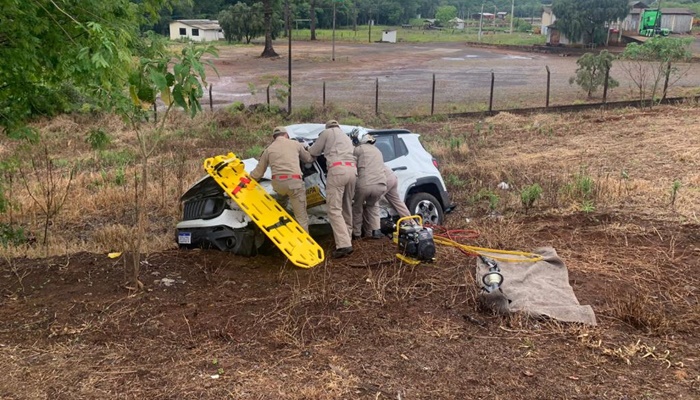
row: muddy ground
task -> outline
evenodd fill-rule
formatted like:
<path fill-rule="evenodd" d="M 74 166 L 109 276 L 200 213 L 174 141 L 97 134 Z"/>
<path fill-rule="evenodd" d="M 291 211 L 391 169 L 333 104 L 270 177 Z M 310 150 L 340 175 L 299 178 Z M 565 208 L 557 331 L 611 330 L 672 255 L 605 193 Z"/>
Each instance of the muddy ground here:
<path fill-rule="evenodd" d="M 586 95 L 575 85 L 569 84 L 569 78 L 576 74 L 576 56 L 564 57 L 557 54 L 549 54 L 469 47 L 461 43 L 377 43 L 367 44 L 335 43 L 335 61 L 331 61 L 334 46 L 328 42 L 294 41 L 292 47 L 292 62 L 293 108 L 323 104 L 323 85 L 326 84 L 326 103 L 358 112 L 374 112 L 377 78 L 379 85 L 379 112 L 402 115 L 428 115 L 431 109 L 432 77 L 435 73 L 435 113 L 485 110 L 488 106 L 492 70 L 494 74 L 493 110 L 527 107 L 544 107 L 546 102 L 547 66 L 550 71 L 550 105 L 563 105 L 586 101 Z M 275 48 L 281 57 L 273 59 L 259 59 L 261 48 L 257 46 L 221 46 L 218 59 L 213 60 L 220 76 L 210 78 L 213 85 L 212 98 L 217 107 L 241 101 L 247 105 L 266 102 L 266 86 L 276 77 L 283 83 L 287 83 L 288 69 L 288 48 L 286 42 L 278 41 Z M 696 64 L 679 64 L 679 80 L 672 79 L 672 95 L 688 94 L 700 85 L 700 67 Z M 615 62 L 611 74 L 621 85 L 608 93 L 608 100 L 629 100 L 638 98 L 638 90 L 620 62 Z M 271 102 L 286 108 L 288 102 L 275 100 L 275 88 L 284 88 L 277 84 L 271 91 Z M 602 101 L 602 89 L 595 93 L 592 101 Z M 251 95 L 251 83 L 254 87 L 255 95 Z"/>

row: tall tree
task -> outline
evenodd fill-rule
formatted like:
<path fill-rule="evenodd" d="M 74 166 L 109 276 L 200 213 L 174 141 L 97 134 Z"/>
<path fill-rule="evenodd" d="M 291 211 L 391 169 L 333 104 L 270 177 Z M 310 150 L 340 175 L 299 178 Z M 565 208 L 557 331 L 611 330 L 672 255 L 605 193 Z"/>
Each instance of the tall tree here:
<path fill-rule="evenodd" d="M 316 0 L 310 0 L 309 5 L 310 28 L 310 40 L 317 40 L 316 33 Z"/>
<path fill-rule="evenodd" d="M 605 31 L 605 23 L 625 18 L 629 11 L 628 0 L 554 0 L 552 6 L 552 10 L 557 19 L 555 25 L 567 38 L 573 42 L 583 39 L 584 43 L 604 43 L 606 38 Z"/>
<path fill-rule="evenodd" d="M 273 7 L 276 0 L 263 0 L 263 20 L 265 36 L 265 45 L 261 57 L 268 58 L 274 57 L 278 57 L 278 55 L 275 51 L 273 47 L 273 20 L 274 12 Z"/>
<path fill-rule="evenodd" d="M 241 2 L 239 2 L 220 12 L 218 17 L 219 23 L 224 32 L 225 39 L 229 42 L 236 40 L 240 42 L 244 40 L 247 45 L 252 39 L 261 35 L 264 33 L 263 24 L 263 20 L 262 3 L 255 3 L 251 6 Z"/>

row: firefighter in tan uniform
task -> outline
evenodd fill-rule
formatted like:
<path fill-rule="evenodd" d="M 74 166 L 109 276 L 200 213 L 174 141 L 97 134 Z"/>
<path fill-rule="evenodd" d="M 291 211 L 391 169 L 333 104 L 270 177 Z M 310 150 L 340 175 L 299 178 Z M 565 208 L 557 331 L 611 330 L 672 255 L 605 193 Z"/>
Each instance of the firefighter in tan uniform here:
<path fill-rule="evenodd" d="M 332 258 L 340 258 L 351 254 L 353 250 L 351 242 L 352 222 L 352 201 L 354 194 L 357 173 L 355 159 L 353 155 L 354 147 L 350 138 L 341 130 L 337 121 L 331 120 L 325 124 L 326 129 L 320 133 L 318 138 L 309 149 L 309 153 L 313 156 L 325 155 L 327 168 L 326 199 L 328 214 L 335 241 L 336 249 L 332 254 Z"/>
<path fill-rule="evenodd" d="M 370 134 L 366 134 L 359 139 L 359 144 L 354 150 L 354 154 L 357 160 L 357 170 L 358 174 L 353 205 L 353 238 L 362 238 L 362 232 L 376 239 L 383 237 L 380 230 L 380 219 L 378 202 L 387 189 L 386 177 L 384 170 L 385 166 L 382 154 L 374 145 L 375 139 Z"/>
<path fill-rule="evenodd" d="M 401 199 L 398 192 L 398 179 L 392 170 L 387 166 L 385 166 L 384 169 L 387 185 L 387 190 L 384 195 L 388 203 L 395 209 L 398 214 L 400 218 L 406 217 L 410 215 L 410 213 L 404 202 Z"/>
<path fill-rule="evenodd" d="M 273 142 L 264 151 L 257 165 L 250 175 L 256 181 L 260 179 L 269 165 L 272 173 L 272 186 L 275 192 L 280 195 L 288 197 L 293 209 L 294 216 L 300 226 L 308 232 L 308 216 L 306 206 L 306 192 L 299 161 L 306 163 L 313 163 L 313 158 L 300 142 L 290 139 L 285 127 L 276 127 L 273 131 Z"/>

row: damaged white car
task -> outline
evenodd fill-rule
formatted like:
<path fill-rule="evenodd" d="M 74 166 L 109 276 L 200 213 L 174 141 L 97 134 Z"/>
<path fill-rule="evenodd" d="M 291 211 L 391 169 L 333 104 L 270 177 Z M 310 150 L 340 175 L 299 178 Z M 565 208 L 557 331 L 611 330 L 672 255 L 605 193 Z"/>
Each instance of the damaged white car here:
<path fill-rule="evenodd" d="M 177 242 L 181 248 L 214 248 L 246 256 L 255 255 L 266 241 L 264 234 L 211 177 L 207 175 L 194 184 L 181 198 L 183 205 L 183 218 L 177 225 Z M 370 132 L 376 139 L 375 146 L 381 151 L 385 164 L 393 170 L 398 179 L 398 190 L 410 212 L 420 215 L 426 223 L 441 224 L 445 214 L 454 209 L 439 171 L 437 161 L 421 145 L 418 134 L 401 129 L 372 130 L 357 126 L 340 125 L 341 129 L 348 135 L 354 132 L 360 137 Z M 303 177 L 307 191 L 307 203 L 310 231 L 313 235 L 319 226 L 328 227 L 325 199 L 325 187 L 326 167 L 324 158 L 320 155 L 314 163 L 302 165 Z M 298 124 L 287 126 L 289 137 L 311 145 L 325 128 L 324 124 Z M 380 204 L 383 231 L 388 234 L 393 228 L 398 213 L 383 199 Z M 273 197 L 277 198 L 271 186 L 271 173 L 269 167 L 260 183 Z M 257 159 L 243 160 L 248 173 L 257 165 Z M 292 216 L 291 206 L 287 209 Z"/>

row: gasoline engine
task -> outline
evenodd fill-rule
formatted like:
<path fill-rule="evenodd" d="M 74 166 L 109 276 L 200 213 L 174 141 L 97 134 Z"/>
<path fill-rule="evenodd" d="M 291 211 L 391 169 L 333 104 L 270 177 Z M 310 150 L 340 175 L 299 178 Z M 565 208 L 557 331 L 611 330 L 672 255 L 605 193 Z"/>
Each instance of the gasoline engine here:
<path fill-rule="evenodd" d="M 424 227 L 420 216 L 415 215 L 402 218 L 398 220 L 395 235 L 398 246 L 398 250 L 397 257 L 403 261 L 414 265 L 423 262 L 431 262 L 435 260 L 436 247 L 433 237 L 433 232 L 431 228 Z"/>

